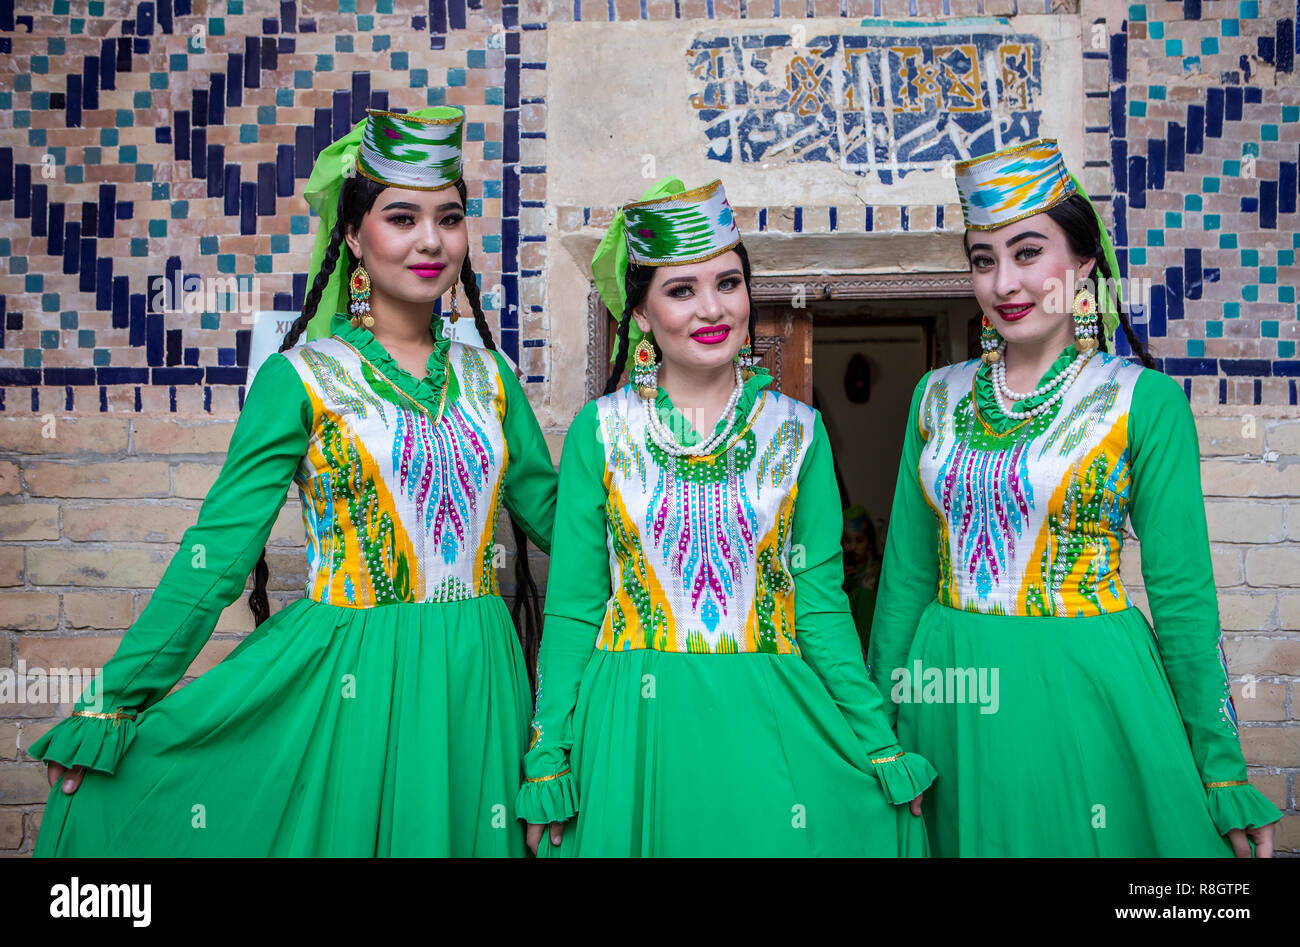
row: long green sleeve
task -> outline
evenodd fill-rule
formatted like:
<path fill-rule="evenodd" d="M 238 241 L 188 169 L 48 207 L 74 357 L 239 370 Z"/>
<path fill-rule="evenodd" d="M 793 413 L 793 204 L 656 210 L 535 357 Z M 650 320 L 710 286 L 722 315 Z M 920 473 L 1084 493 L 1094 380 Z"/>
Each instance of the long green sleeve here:
<path fill-rule="evenodd" d="M 494 352 L 506 397 L 506 406 L 503 427 L 509 458 L 503 490 L 503 504 L 525 533 L 543 552 L 550 553 L 555 514 L 557 477 L 542 431 L 525 393 L 509 363 L 498 353 Z"/>
<path fill-rule="evenodd" d="M 296 371 L 284 356 L 274 352 L 260 368 L 247 394 L 220 473 L 203 503 L 196 524 L 187 530 L 155 593 L 100 674 L 79 698 L 75 711 L 138 714 L 168 694 L 208 640 L 222 611 L 240 597 L 285 501 L 288 487 L 306 453 L 312 424 L 312 407 Z M 111 774 L 135 736 L 135 720 L 72 716 L 60 722 L 31 747 L 31 756 L 67 766 L 81 765 Z"/>
<path fill-rule="evenodd" d="M 1200 472 L 1200 456 L 1195 423 L 1185 395 L 1176 381 L 1155 371 L 1143 371 L 1136 385 L 1130 417 L 1130 442 L 1132 482 L 1129 517 L 1141 543 L 1141 565 L 1159 651 L 1186 730 L 1194 758 L 1209 797 L 1211 814 L 1220 831 L 1263 825 L 1281 819 L 1281 814 L 1260 792 L 1246 782 L 1247 770 L 1229 705 L 1229 685 L 1221 650 L 1221 633 Z"/>
<path fill-rule="evenodd" d="M 581 679 L 591 656 L 612 590 L 606 541 L 604 459 L 598 432 L 597 406 L 593 400 L 581 410 L 568 430 L 562 453 L 556 503 L 556 520 L 564 534 L 552 552 L 545 606 L 545 623 L 539 655 L 537 702 L 528 751 L 524 759 L 525 781 L 516 800 L 516 816 L 534 825 L 569 819 L 577 812 L 577 783 L 568 766 L 568 753 L 573 741 L 572 719 Z"/>
<path fill-rule="evenodd" d="M 911 403 L 887 536 L 868 649 L 868 662 L 871 679 L 884 699 L 890 723 L 896 724 L 898 708 L 891 698 L 893 671 L 904 666 L 921 614 L 927 605 L 937 597 L 939 571 L 937 522 L 919 483 L 918 465 L 925 441 L 920 425 L 920 409 L 929 378 L 928 372 L 916 386 Z"/>
<path fill-rule="evenodd" d="M 913 753 L 904 754 L 890 725 L 881 695 L 869 679 L 862 659 L 860 642 L 842 585 L 843 577 L 841 534 L 842 518 L 830 444 L 820 413 L 816 414 L 812 441 L 799 472 L 791 531 L 791 570 L 795 588 L 795 620 L 797 640 L 804 659 L 821 680 L 862 744 L 864 764 L 871 763 L 891 802 L 899 805 L 916 797 L 933 781 L 937 773 L 925 759 Z"/>

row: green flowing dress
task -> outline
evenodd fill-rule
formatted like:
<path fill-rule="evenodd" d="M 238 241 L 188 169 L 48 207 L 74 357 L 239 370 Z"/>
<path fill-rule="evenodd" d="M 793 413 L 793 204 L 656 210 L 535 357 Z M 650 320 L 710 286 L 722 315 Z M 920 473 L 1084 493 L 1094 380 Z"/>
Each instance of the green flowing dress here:
<path fill-rule="evenodd" d="M 1231 856 L 1227 830 L 1269 824 L 1282 816 L 1247 780 L 1222 650 L 1194 422 L 1185 394 L 1174 379 L 1102 352 L 1094 352 L 1059 402 L 1035 419 L 1009 419 L 998 407 L 988 366 L 978 359 L 929 372 L 914 390 L 869 648 L 871 675 L 895 718 L 900 739 L 932 759 L 941 774 L 924 802 L 933 850 L 937 856 Z M 1126 518 L 1141 541 L 1141 569 L 1155 627 L 1130 601 L 1118 571 Z M 1071 344 L 1042 377 L 1039 387 L 1061 374 L 1078 354 Z M 1052 396 L 1046 393 L 1011 406 L 1022 412 Z"/>
<path fill-rule="evenodd" d="M 536 709 L 516 811 L 529 824 L 569 820 L 560 847 L 543 838 L 539 856 L 926 855 L 925 826 L 905 805 L 933 781 L 934 771 L 920 755 L 904 752 L 886 723 L 881 700 L 868 677 L 842 585 L 840 510 L 829 443 L 820 416 L 801 402 L 764 389 L 772 379 L 762 371 L 746 382 L 735 412 L 743 422 L 716 454 L 694 459 L 672 457 L 648 439 L 643 401 L 630 385 L 585 405 L 566 435 L 556 511 L 566 536 L 552 553 Z M 698 437 L 661 389 L 654 409 L 684 444 L 698 443 Z"/>
<path fill-rule="evenodd" d="M 431 321 L 436 344 L 421 380 L 402 369 L 370 332 L 335 314 L 330 336 L 269 356 L 250 386 L 224 466 L 151 600 L 75 709 L 101 715 L 68 717 L 33 745 L 33 757 L 88 769 L 74 795 L 51 789 L 36 849 L 37 856 L 349 856 L 524 855 L 514 810 L 532 703 L 521 648 L 497 584 L 496 518 L 502 503 L 538 546 L 549 551 L 557 480 L 541 431 L 512 369 L 498 354 L 449 340 L 438 316 Z M 168 695 L 208 639 L 222 610 L 240 597 L 292 483 L 299 487 L 308 553 L 307 595 L 271 616 L 216 667 Z"/>

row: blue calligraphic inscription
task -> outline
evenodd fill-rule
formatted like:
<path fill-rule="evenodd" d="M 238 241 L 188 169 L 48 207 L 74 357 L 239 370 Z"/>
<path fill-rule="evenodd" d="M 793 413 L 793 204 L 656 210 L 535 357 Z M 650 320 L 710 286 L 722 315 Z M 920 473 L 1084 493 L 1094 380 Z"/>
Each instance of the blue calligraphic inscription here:
<path fill-rule="evenodd" d="M 949 160 L 967 158 L 1038 136 L 1040 123 L 1042 42 L 1033 35 L 942 33 L 927 30 L 924 35 L 893 34 L 817 35 L 797 45 L 791 34 L 744 34 L 697 37 L 686 54 L 690 72 L 691 103 L 705 126 L 709 158 L 728 163 L 833 162 L 842 168 L 887 183 L 910 172 L 936 169 Z"/>

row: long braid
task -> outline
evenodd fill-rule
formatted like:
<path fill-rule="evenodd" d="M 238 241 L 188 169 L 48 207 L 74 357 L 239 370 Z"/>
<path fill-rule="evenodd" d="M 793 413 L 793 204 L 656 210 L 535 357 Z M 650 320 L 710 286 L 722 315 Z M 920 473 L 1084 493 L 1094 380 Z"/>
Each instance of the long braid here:
<path fill-rule="evenodd" d="M 628 354 L 630 326 L 631 319 L 630 310 L 625 310 L 620 320 L 617 337 L 617 351 L 613 370 L 607 381 L 604 391 L 606 395 L 618 389 Z"/>
<path fill-rule="evenodd" d="M 536 690 L 536 666 L 542 631 L 542 622 L 539 592 L 530 568 L 527 535 L 513 516 L 508 514 L 516 548 L 514 573 L 516 581 L 515 601 L 510 611 L 521 643 L 531 688 Z M 476 327 L 485 347 L 492 352 L 498 350 L 481 305 L 481 297 L 476 276 L 468 251 L 461 266 L 460 282 L 472 310 Z M 467 203 L 467 190 L 463 178 L 455 183 L 463 204 Z"/>
<path fill-rule="evenodd" d="M 1122 306 L 1117 306 L 1119 321 L 1131 349 L 1145 367 L 1157 370 L 1157 364 L 1137 335 L 1130 322 L 1127 315 Z M 1118 281 L 1118 275 L 1111 273 L 1103 251 L 1099 247 L 1096 254 L 1096 271 L 1100 273 L 1102 278 L 1106 280 L 1108 285 Z M 1115 354 L 1113 345 L 1111 354 Z"/>
<path fill-rule="evenodd" d="M 306 328 L 311 314 L 315 312 L 325 288 L 345 245 L 342 234 L 341 194 L 340 199 L 340 211 L 319 271 L 305 299 L 302 311 L 286 333 L 278 350 L 283 352 L 294 346 Z M 255 620 L 255 627 L 259 626 L 269 618 L 270 613 L 267 586 L 270 579 L 265 547 L 253 569 L 254 587 L 250 593 L 248 601 Z"/>

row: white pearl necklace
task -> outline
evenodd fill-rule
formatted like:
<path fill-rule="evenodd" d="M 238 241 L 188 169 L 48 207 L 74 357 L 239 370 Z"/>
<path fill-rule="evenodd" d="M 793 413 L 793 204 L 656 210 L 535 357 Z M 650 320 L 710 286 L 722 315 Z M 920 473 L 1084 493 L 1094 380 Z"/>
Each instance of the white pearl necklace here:
<path fill-rule="evenodd" d="M 1000 358 L 992 367 L 995 397 L 1002 413 L 1010 419 L 1021 420 L 1037 416 L 1051 409 L 1062 397 L 1073 382 L 1092 353 L 1091 351 L 1081 351 L 1071 363 L 1050 382 L 1028 393 L 1012 392 L 1005 384 L 1005 343 L 999 347 Z M 1044 394 L 1057 388 L 1050 398 L 1033 408 L 1023 411 L 1011 410 L 1011 404 Z"/>
<path fill-rule="evenodd" d="M 674 456 L 704 456 L 713 453 L 726 439 L 735 423 L 733 412 L 743 390 L 743 383 L 740 365 L 735 364 L 735 387 L 722 413 L 722 417 L 726 418 L 726 424 L 710 439 L 689 447 L 683 446 L 676 441 L 672 433 L 663 423 L 659 417 L 655 397 L 643 399 L 649 435 L 656 445 L 667 454 Z"/>

